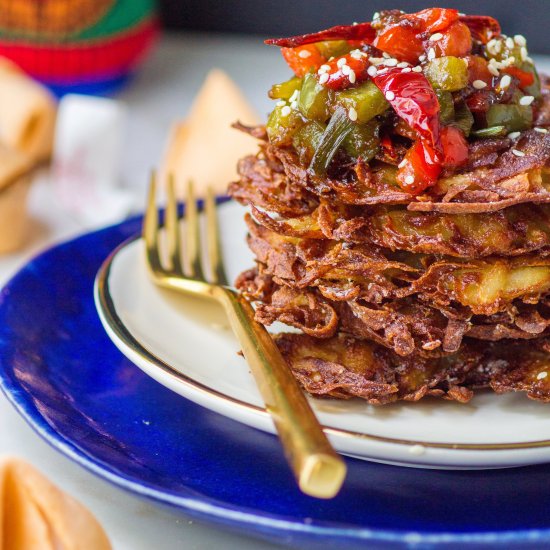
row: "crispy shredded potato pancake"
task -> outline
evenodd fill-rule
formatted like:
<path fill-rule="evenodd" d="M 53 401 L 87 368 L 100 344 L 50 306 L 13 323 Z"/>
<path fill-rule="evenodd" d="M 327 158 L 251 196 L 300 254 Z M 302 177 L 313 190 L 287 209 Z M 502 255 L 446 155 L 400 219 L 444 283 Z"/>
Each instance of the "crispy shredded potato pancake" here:
<path fill-rule="evenodd" d="M 499 394 L 514 391 L 525 392 L 530 399 L 550 402 L 550 377 L 541 375 L 550 371 L 549 343 L 544 338 L 524 347 L 521 342 L 506 341 L 481 345 L 470 341 L 464 344 L 459 352 L 453 355 L 427 358 L 422 357 L 402 358 L 375 343 L 340 335 L 323 341 L 301 334 L 281 334 L 276 336 L 276 342 L 303 387 L 312 395 L 345 399 L 359 397 L 377 406 L 401 400 L 416 401 L 429 396 L 466 403 L 471 399 L 476 389 L 490 388 Z"/>
<path fill-rule="evenodd" d="M 256 223 L 248 215 L 247 219 L 250 231 L 248 244 L 258 260 L 260 273 L 273 276 L 277 282 L 296 288 L 316 287 L 320 289 L 322 294 L 335 300 L 361 299 L 367 302 L 380 303 L 384 300 L 404 298 L 417 294 L 421 300 L 445 307 L 456 303 L 469 308 L 473 314 L 490 315 L 504 310 L 514 300 L 519 299 L 527 303 L 535 303 L 550 290 L 550 258 L 532 254 L 508 258 L 494 257 L 471 260 L 398 252 L 363 244 L 353 244 L 336 241 L 283 236 Z"/>
<path fill-rule="evenodd" d="M 266 326 L 280 321 L 301 333 L 276 335 L 276 342 L 304 389 L 316 396 L 343 399 L 357 397 L 376 405 L 434 397 L 465 403 L 482 387 L 498 393 L 519 391 L 536 400 L 550 402 L 550 78 L 538 75 L 521 36 L 505 37 L 496 25 L 482 31 L 489 18 L 468 18 L 477 21 L 463 54 L 445 52 L 445 22 L 434 46 L 424 38 L 431 35 L 409 33 L 418 14 L 382 10 L 368 31 L 374 34 L 365 42 L 347 40 L 362 30 L 358 26 L 340 27 L 351 35 L 335 44 L 323 33 L 269 41 L 280 47 L 295 77 L 273 86 L 269 94 L 277 102 L 264 127 L 234 126 L 259 140 L 259 152 L 239 160 L 239 180 L 229 184 L 229 195 L 250 208 L 247 242 L 257 264 L 240 275 L 235 286 L 254 305 L 256 320 Z M 402 40 L 401 30 L 409 38 L 396 51 L 383 49 Z M 437 12 L 459 17 L 458 12 L 437 8 Z M 409 52 L 417 39 L 418 52 Z"/>
<path fill-rule="evenodd" d="M 258 274 L 257 270 L 251 270 L 242 274 L 237 282 L 237 287 L 252 301 L 256 303 L 256 320 L 265 325 L 270 325 L 277 321 L 298 328 L 306 334 L 318 338 L 330 338 L 339 332 L 352 335 L 359 339 L 371 340 L 394 350 L 398 355 L 405 356 L 413 354 L 430 356 L 454 353 L 459 349 L 465 336 L 482 340 L 495 341 L 503 339 L 537 339 L 550 333 L 550 302 L 545 300 L 535 304 L 514 303 L 509 305 L 505 311 L 491 315 L 474 315 L 465 308 L 456 307 L 438 308 L 413 298 L 388 301 L 381 304 L 369 304 L 360 299 L 334 301 L 325 297 L 319 289 L 297 289 L 277 284 L 270 276 Z"/>

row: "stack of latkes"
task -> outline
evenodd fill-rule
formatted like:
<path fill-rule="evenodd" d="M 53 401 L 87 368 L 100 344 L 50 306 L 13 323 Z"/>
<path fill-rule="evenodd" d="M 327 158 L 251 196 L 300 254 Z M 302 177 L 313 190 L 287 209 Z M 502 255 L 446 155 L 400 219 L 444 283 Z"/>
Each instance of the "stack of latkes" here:
<path fill-rule="evenodd" d="M 434 8 L 410 15 L 396 10 L 376 14 L 372 22 L 337 27 L 315 34 L 269 41 L 279 47 L 296 76 L 272 88 L 270 94 L 277 102 L 265 128 L 240 128 L 260 139 L 260 152 L 239 162 L 240 181 L 230 185 L 230 195 L 251 207 L 248 242 L 258 265 L 240 276 L 236 286 L 256 305 L 257 320 L 267 326 L 278 320 L 302 332 L 276 335 L 279 346 L 302 385 L 312 394 L 339 398 L 360 397 L 376 405 L 431 395 L 467 403 L 476 388 L 492 388 L 495 392 L 524 391 L 532 398 L 550 402 L 550 167 L 550 87 L 536 73 L 523 36 L 505 37 L 494 18 L 462 15 L 453 10 Z"/>

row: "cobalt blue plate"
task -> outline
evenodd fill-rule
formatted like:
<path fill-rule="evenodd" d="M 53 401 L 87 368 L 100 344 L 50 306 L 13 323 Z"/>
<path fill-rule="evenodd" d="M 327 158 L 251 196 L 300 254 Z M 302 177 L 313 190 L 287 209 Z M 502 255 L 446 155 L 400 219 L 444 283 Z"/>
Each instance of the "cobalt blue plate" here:
<path fill-rule="evenodd" d="M 348 459 L 349 474 L 341 494 L 328 502 L 301 495 L 286 464 L 277 438 L 240 424 L 185 400 L 152 380 L 120 354 L 103 331 L 94 306 L 93 285 L 97 269 L 113 249 L 140 229 L 140 219 L 133 219 L 113 227 L 91 233 L 45 252 L 22 269 L 0 293 L 0 385 L 17 410 L 51 445 L 91 471 L 128 490 L 185 511 L 189 515 L 279 543 L 310 548 L 342 547 L 349 548 L 459 548 L 466 544 L 475 549 L 504 544 L 507 548 L 550 547 L 550 465 L 491 471 L 440 471 L 403 468 Z"/>

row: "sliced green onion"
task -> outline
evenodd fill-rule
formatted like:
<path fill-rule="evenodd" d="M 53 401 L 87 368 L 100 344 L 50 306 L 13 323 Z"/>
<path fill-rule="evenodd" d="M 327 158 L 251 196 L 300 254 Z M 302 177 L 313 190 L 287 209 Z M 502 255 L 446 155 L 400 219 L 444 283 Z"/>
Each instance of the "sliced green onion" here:
<path fill-rule="evenodd" d="M 474 123 L 474 118 L 467 105 L 463 102 L 455 106 L 455 120 L 454 125 L 461 129 L 467 138 L 470 135 L 471 129 Z"/>
<path fill-rule="evenodd" d="M 339 105 L 334 112 L 316 150 L 309 167 L 308 171 L 314 175 L 321 176 L 325 175 L 328 167 L 334 156 L 348 134 L 352 131 L 354 124 L 348 116 L 348 111 Z"/>
<path fill-rule="evenodd" d="M 499 137 L 507 135 L 507 128 L 502 125 L 494 126 L 477 130 L 471 132 L 472 136 L 485 138 L 490 137 Z"/>

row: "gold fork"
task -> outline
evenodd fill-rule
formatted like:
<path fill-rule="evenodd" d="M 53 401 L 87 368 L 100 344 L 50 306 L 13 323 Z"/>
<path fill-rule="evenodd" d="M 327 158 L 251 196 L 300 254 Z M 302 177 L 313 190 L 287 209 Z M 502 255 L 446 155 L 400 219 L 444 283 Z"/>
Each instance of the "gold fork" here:
<path fill-rule="evenodd" d="M 220 251 L 219 232 L 216 213 L 216 202 L 212 190 L 208 189 L 204 207 L 206 218 L 207 254 L 201 258 L 199 214 L 191 183 L 188 184 L 184 217 L 179 215 L 173 178 L 169 177 L 164 229 L 167 261 L 162 259 L 160 223 L 156 200 L 156 177 L 152 175 L 143 227 L 148 271 L 153 281 L 159 286 L 189 294 L 214 299 L 222 304 L 249 364 L 263 399 L 276 427 L 287 458 L 297 479 L 300 489 L 306 494 L 320 498 L 331 498 L 338 493 L 346 474 L 345 462 L 334 450 L 325 435 L 306 398 L 273 340 L 263 326 L 254 320 L 254 312 L 250 304 L 228 284 Z M 183 240 L 181 233 L 181 222 L 185 219 L 186 227 Z M 209 274 L 207 279 L 202 267 L 203 262 Z"/>

